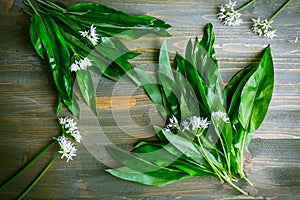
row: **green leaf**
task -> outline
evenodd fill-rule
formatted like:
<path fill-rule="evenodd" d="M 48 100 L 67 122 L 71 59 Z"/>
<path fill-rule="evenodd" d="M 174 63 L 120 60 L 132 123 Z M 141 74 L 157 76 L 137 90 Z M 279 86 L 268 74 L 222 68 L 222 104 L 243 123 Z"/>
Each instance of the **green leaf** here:
<path fill-rule="evenodd" d="M 96 102 L 95 95 L 95 91 L 92 78 L 90 73 L 89 70 L 80 70 L 76 71 L 76 79 L 82 95 L 87 105 L 89 106 L 96 116 L 97 116 Z"/>
<path fill-rule="evenodd" d="M 43 48 L 41 40 L 40 34 L 46 34 L 46 30 L 44 29 L 40 29 L 41 24 L 41 19 L 35 14 L 32 18 L 32 20 L 30 26 L 30 36 L 31 42 L 37 53 L 41 58 L 45 58 L 43 56 Z"/>
<path fill-rule="evenodd" d="M 158 72 L 159 72 L 170 79 L 170 80 L 175 81 L 174 77 L 170 63 L 168 52 L 166 41 L 165 39 L 160 49 L 159 59 L 159 63 Z"/>
<path fill-rule="evenodd" d="M 183 77 L 188 81 L 190 86 L 192 87 L 191 93 L 196 95 L 197 99 L 199 102 L 199 107 L 203 117 L 207 117 L 210 116 L 210 107 L 207 102 L 207 97 L 206 95 L 207 91 L 207 87 L 201 76 L 199 76 L 197 69 L 190 63 L 185 59 L 178 54 L 177 53 L 175 57 L 177 64 L 177 71 L 182 74 Z"/>
<path fill-rule="evenodd" d="M 127 167 L 120 167 L 122 168 L 114 169 L 109 169 L 105 171 L 107 171 L 111 174 L 117 177 L 125 180 L 137 182 L 143 184 L 154 186 L 163 186 L 189 177 L 189 175 L 176 170 L 171 170 L 166 173 L 164 170 L 159 170 L 151 172 L 146 173 L 142 173 L 135 170 L 133 170 Z"/>
<path fill-rule="evenodd" d="M 71 94 L 73 82 L 72 81 L 71 75 L 66 64 L 68 64 L 68 60 L 70 57 L 69 53 L 65 47 L 64 39 L 63 41 L 59 30 L 55 24 L 49 16 L 40 13 L 39 15 L 35 14 L 33 16 L 32 21 L 35 25 L 31 28 L 35 28 L 35 32 L 32 32 L 39 36 L 38 40 L 34 37 L 32 41 L 41 41 L 34 44 L 36 48 L 39 43 L 42 45 L 43 53 L 43 57 L 50 68 L 54 79 L 55 84 L 62 98 L 71 101 Z M 61 58 L 60 54 L 66 56 L 66 58 Z M 40 53 L 39 47 L 37 51 L 39 55 Z M 55 30 L 57 32 L 54 34 Z"/>
<path fill-rule="evenodd" d="M 213 26 L 210 22 L 204 30 L 204 32 L 201 42 L 200 40 L 200 45 L 207 51 L 210 56 L 214 61 L 217 66 L 217 62 L 214 48 L 213 46 L 215 38 L 214 35 Z"/>
<path fill-rule="evenodd" d="M 256 70 L 249 79 L 243 88 L 241 95 L 241 101 L 239 107 L 238 118 L 244 129 L 248 132 L 253 132 L 258 129 L 261 124 L 262 123 L 267 112 L 270 101 L 271 101 L 274 84 L 274 72 L 271 51 L 269 45 L 265 50 L 260 62 Z"/>
<path fill-rule="evenodd" d="M 175 154 L 170 154 L 170 153 L 165 147 L 171 145 L 161 145 L 146 143 L 144 143 L 133 150 L 134 153 L 138 153 L 136 155 L 143 159 L 155 164 L 161 167 L 167 167 L 176 168 L 193 176 L 206 176 L 214 173 L 210 171 L 210 170 L 196 163 L 189 160 L 185 157 L 181 155 L 180 157 L 173 155 Z"/>
<path fill-rule="evenodd" d="M 80 109 L 78 103 L 78 97 L 74 96 L 76 95 L 74 93 L 73 96 L 72 100 L 69 100 L 63 99 L 64 104 L 66 105 L 73 115 L 77 117 L 78 119 L 80 115 Z"/>
<path fill-rule="evenodd" d="M 247 76 L 251 71 L 252 73 L 253 68 L 252 65 L 250 65 L 244 68 L 234 75 L 225 87 L 224 92 L 224 97 L 226 100 L 228 105 L 228 111 L 230 106 L 233 98 L 233 96 L 238 88 L 239 87 L 244 86 L 245 82 L 242 86 L 242 84 L 240 84 L 246 75 Z M 235 105 L 235 102 L 233 102 L 232 105 Z"/>
<path fill-rule="evenodd" d="M 67 16 L 71 19 L 79 23 L 85 24 L 89 26 L 93 24 L 101 29 L 97 31 L 104 34 L 108 36 L 115 36 L 124 38 L 129 39 L 136 39 L 146 34 L 153 33 L 157 33 L 163 36 L 170 36 L 165 30 L 171 26 L 167 23 L 154 17 L 148 16 L 133 16 L 113 9 L 99 4 L 81 4 L 79 5 L 75 5 L 68 8 Z M 71 13 L 73 12 L 81 12 L 79 13 Z"/>
<path fill-rule="evenodd" d="M 142 84 L 142 86 L 153 102 L 160 113 L 164 120 L 167 120 L 170 115 L 170 111 L 163 101 L 163 94 L 161 93 L 159 85 L 156 83 L 158 82 L 155 77 L 140 69 L 136 68 L 134 68 L 134 69 L 137 74 L 141 84 Z"/>
<path fill-rule="evenodd" d="M 203 158 L 201 154 L 197 149 L 192 143 L 192 142 L 180 136 L 173 134 L 172 133 L 168 131 L 162 130 L 162 131 L 164 135 L 173 146 L 175 147 L 186 156 L 192 159 L 199 164 L 202 165 L 206 163 L 205 159 Z"/>
<path fill-rule="evenodd" d="M 142 172 L 150 172 L 158 170 L 162 168 L 158 166 L 153 164 L 123 150 L 119 149 L 118 149 L 115 147 L 107 146 L 106 149 L 111 156 L 112 156 L 121 163 L 126 166 L 134 170 L 136 170 Z"/>
<path fill-rule="evenodd" d="M 119 11 L 107 6 L 101 4 L 89 3 L 77 3 L 79 4 L 75 4 L 67 8 L 67 11 L 72 12 L 81 12 L 86 13 L 84 12 L 92 11 L 102 13 L 120 13 L 123 11 Z"/>

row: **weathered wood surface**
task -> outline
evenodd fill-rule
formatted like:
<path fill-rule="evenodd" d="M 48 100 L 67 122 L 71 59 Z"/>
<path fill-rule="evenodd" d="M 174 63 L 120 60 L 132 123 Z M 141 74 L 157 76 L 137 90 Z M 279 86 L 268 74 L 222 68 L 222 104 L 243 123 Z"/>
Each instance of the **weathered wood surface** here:
<path fill-rule="evenodd" d="M 66 163 L 62 160 L 58 160 L 25 199 L 192 199 L 300 199 L 300 50 L 300 39 L 295 43 L 296 37 L 300 36 L 300 0 L 295 0 L 275 19 L 274 26 L 277 30 L 278 37 L 271 41 L 255 36 L 248 28 L 252 25 L 248 22 L 238 27 L 224 27 L 216 18 L 217 6 L 227 2 L 222 0 L 156 1 L 133 0 L 107 1 L 96 1 L 133 14 L 149 14 L 165 20 L 174 26 L 170 31 L 173 37 L 167 38 L 168 46 L 172 57 L 176 51 L 182 53 L 189 38 L 201 37 L 203 28 L 209 22 L 214 23 L 216 39 L 215 47 L 224 82 L 228 81 L 235 72 L 249 63 L 255 61 L 259 52 L 270 42 L 272 48 L 275 70 L 275 87 L 270 109 L 262 126 L 253 137 L 246 159 L 245 170 L 254 187 L 250 187 L 240 182 L 241 187 L 253 195 L 248 197 L 240 195 L 233 189 L 212 177 L 205 178 L 195 177 L 163 187 L 150 187 L 117 179 L 104 171 L 106 167 L 103 163 L 109 162 L 109 158 L 102 163 L 88 151 L 101 154 L 96 142 L 84 145 L 78 145 L 78 155 L 73 162 Z M 47 66 L 38 58 L 31 45 L 28 37 L 29 19 L 19 11 L 24 7 L 21 0 L 2 0 L 0 4 L 0 140 L 0 184 L 15 173 L 49 143 L 52 138 L 60 133 L 56 120 L 56 91 Z M 99 113 L 98 120 L 86 117 L 82 127 L 84 136 L 97 134 L 100 126 L 110 142 L 130 149 L 132 144 L 140 138 L 152 135 L 151 124 L 163 124 L 148 98 L 141 89 L 137 89 L 128 97 L 128 90 L 134 88 L 131 82 L 124 79 L 118 90 L 115 83 L 102 78 L 97 88 L 97 106 Z M 144 54 L 132 61 L 134 65 L 154 72 L 157 61 L 158 50 L 163 39 L 152 34 L 135 41 L 124 41 L 131 49 L 140 51 Z M 7 188 L 0 192 L 0 199 L 15 199 L 37 175 L 48 162 L 55 151 L 54 148 Z M 243 11 L 244 19 L 248 21 L 253 17 L 260 15 L 268 17 L 285 1 L 275 1 L 261 0 Z M 117 124 L 131 117 L 136 126 Z M 94 125 L 93 121 L 99 121 L 100 125 Z M 64 109 L 62 115 L 70 114 Z M 80 2 L 72 0 L 68 4 Z M 152 117 L 152 122 L 149 115 L 149 108 Z M 240 5 L 247 1 L 241 0 Z"/>

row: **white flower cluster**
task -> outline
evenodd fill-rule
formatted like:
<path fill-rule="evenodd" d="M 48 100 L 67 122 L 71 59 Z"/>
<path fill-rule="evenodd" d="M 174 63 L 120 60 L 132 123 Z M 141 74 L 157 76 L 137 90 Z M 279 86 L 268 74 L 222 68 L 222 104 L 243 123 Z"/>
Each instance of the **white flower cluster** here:
<path fill-rule="evenodd" d="M 58 152 L 62 154 L 61 158 L 67 157 L 67 163 L 69 160 L 73 160 L 72 156 L 73 157 L 76 156 L 76 151 L 77 151 L 76 147 L 72 146 L 75 145 L 64 135 L 70 135 L 76 142 L 80 143 L 82 137 L 79 130 L 78 129 L 77 124 L 74 119 L 67 117 L 62 117 L 58 118 L 59 123 L 62 127 L 63 131 L 63 135 L 56 138 L 54 136 L 53 140 L 54 139 L 58 142 L 60 146 L 60 150 Z"/>
<path fill-rule="evenodd" d="M 80 143 L 82 135 L 81 137 L 81 135 L 79 130 L 78 129 L 77 124 L 74 119 L 67 117 L 60 117 L 59 119 L 58 117 L 59 123 L 59 124 L 63 126 L 63 127 L 66 132 L 66 134 L 68 134 L 74 138 L 76 142 Z"/>
<path fill-rule="evenodd" d="M 239 13 L 239 11 L 234 9 L 237 3 L 236 1 L 233 2 L 229 1 L 229 3 L 224 5 L 221 5 L 220 8 L 220 12 L 218 15 L 218 19 L 224 22 L 223 23 L 223 24 L 229 26 L 237 26 L 243 23 L 241 18 L 241 13 Z"/>
<path fill-rule="evenodd" d="M 173 114 L 171 118 L 169 118 L 170 123 L 168 125 L 167 123 L 167 127 L 166 125 L 167 129 L 179 129 L 180 128 L 179 125 L 178 121 L 174 115 Z"/>
<path fill-rule="evenodd" d="M 225 123 L 229 123 L 230 122 L 228 117 L 227 117 L 225 112 L 219 110 L 217 111 L 212 112 L 212 113 L 211 117 L 217 120 L 221 120 L 225 122 Z"/>
<path fill-rule="evenodd" d="M 171 115 L 173 116 L 169 119 L 170 123 L 168 124 L 164 130 L 166 131 L 170 131 L 175 129 L 177 130 L 182 129 L 182 131 L 189 130 L 193 131 L 196 130 L 197 132 L 197 134 L 199 134 L 203 133 L 204 130 L 208 128 L 208 126 L 210 123 L 206 117 L 204 120 L 204 118 L 197 116 L 193 116 L 188 118 L 181 123 L 181 127 L 178 122 L 178 121 L 174 115 Z"/>
<path fill-rule="evenodd" d="M 90 58 L 85 57 L 85 58 L 78 61 L 76 59 L 75 63 L 74 63 L 70 66 L 70 70 L 71 72 L 75 71 L 75 72 L 79 70 L 85 70 L 88 68 L 86 67 L 92 66 L 92 60 L 88 59 Z"/>
<path fill-rule="evenodd" d="M 55 139 L 57 141 L 61 148 L 60 152 L 59 150 L 58 152 L 62 154 L 61 158 L 62 158 L 66 157 L 67 159 L 66 163 L 67 162 L 70 160 L 74 160 L 73 159 L 72 157 L 76 156 L 76 152 L 77 150 L 73 145 L 73 144 L 69 139 L 64 136 L 60 136 L 56 138 L 52 138 Z"/>
<path fill-rule="evenodd" d="M 183 121 L 181 124 L 183 128 L 183 132 L 185 130 L 190 130 L 194 131 L 196 129 L 198 130 L 199 129 L 203 130 L 208 128 L 208 125 L 211 123 L 206 119 L 208 118 L 204 118 L 197 116 L 194 116 L 190 117 Z"/>
<path fill-rule="evenodd" d="M 252 31 L 260 36 L 264 35 L 263 36 L 268 39 L 272 39 L 276 36 L 275 33 L 276 31 L 273 27 L 272 29 L 271 23 L 273 23 L 273 21 L 270 21 L 266 19 L 262 20 L 259 16 L 257 19 L 252 19 L 254 23 L 252 27 Z"/>
<path fill-rule="evenodd" d="M 87 37 L 95 47 L 98 43 L 99 38 L 97 33 L 96 32 L 96 27 L 94 27 L 93 23 L 90 28 L 90 30 L 84 31 L 79 31 L 79 33 L 80 33 L 82 37 Z"/>

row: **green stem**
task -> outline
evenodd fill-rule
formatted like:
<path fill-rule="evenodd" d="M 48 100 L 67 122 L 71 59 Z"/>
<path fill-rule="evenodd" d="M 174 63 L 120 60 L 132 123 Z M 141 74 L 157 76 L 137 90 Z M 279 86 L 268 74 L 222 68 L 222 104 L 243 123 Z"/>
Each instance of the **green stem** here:
<path fill-rule="evenodd" d="M 39 4 L 43 4 L 42 5 L 55 10 L 58 11 L 63 12 L 61 13 L 66 13 L 67 11 L 61 7 L 57 5 L 56 4 L 49 1 L 48 3 L 47 1 L 47 3 L 41 0 L 37 0 L 37 1 Z M 45 10 L 47 10 L 46 7 Z"/>
<path fill-rule="evenodd" d="M 18 200 L 20 200 L 24 198 L 37 183 L 47 171 L 49 169 L 59 156 L 59 153 L 56 153 L 56 154 L 52 160 L 45 168 L 40 174 L 31 184 L 18 198 Z"/>
<path fill-rule="evenodd" d="M 42 151 L 31 161 L 16 174 L 4 183 L 0 188 L 1 191 L 3 189 L 12 182 L 20 175 L 24 172 L 30 167 L 44 154 L 57 142 L 54 140 Z"/>
<path fill-rule="evenodd" d="M 222 176 L 226 182 L 234 188 L 241 193 L 245 195 L 247 195 L 249 194 L 234 184 L 230 179 L 230 178 L 223 175 Z"/>
<path fill-rule="evenodd" d="M 197 136 L 198 141 L 200 145 L 201 149 L 203 153 L 202 154 L 212 168 L 218 177 L 219 179 L 222 183 L 224 182 L 221 176 L 222 176 L 221 172 L 219 171 L 208 157 L 206 153 L 205 154 L 205 149 L 204 149 L 200 140 L 200 138 L 201 137 Z"/>
<path fill-rule="evenodd" d="M 226 151 L 224 143 L 222 137 L 218 128 L 216 128 L 218 137 L 219 137 L 221 144 L 224 154 L 224 155 L 227 165 L 229 175 L 230 179 L 232 176 L 231 171 L 230 167 L 231 169 L 230 160 L 230 152 L 228 152 Z"/>
<path fill-rule="evenodd" d="M 249 181 L 251 180 L 247 179 L 243 171 L 243 156 L 245 143 L 246 137 L 246 133 L 244 133 L 244 134 L 241 147 L 240 155 L 240 159 L 239 172 L 240 176 L 245 180 L 252 186 L 254 185 Z"/>
<path fill-rule="evenodd" d="M 33 12 L 32 14 L 29 10 L 26 9 L 22 9 L 23 12 L 27 15 L 31 17 L 33 16 Z"/>
<path fill-rule="evenodd" d="M 37 14 L 39 17 L 39 14 L 36 8 L 32 3 L 30 0 L 28 0 L 24 2 L 25 4 L 31 7 L 35 14 Z"/>
<path fill-rule="evenodd" d="M 281 6 L 281 8 L 277 11 L 276 12 L 269 20 L 270 21 L 271 21 L 285 8 L 288 4 L 292 2 L 292 0 L 288 0 L 285 4 Z"/>
<path fill-rule="evenodd" d="M 237 186 L 232 182 L 230 177 L 223 175 L 214 165 L 211 161 L 206 154 L 204 149 L 202 145 L 199 137 L 197 136 L 198 141 L 203 152 L 203 155 L 204 157 L 210 165 L 215 172 L 218 177 L 222 183 L 224 182 L 223 179 L 230 185 L 234 188 L 241 193 L 245 195 L 247 195 L 249 194 Z"/>
<path fill-rule="evenodd" d="M 238 9 L 237 10 L 239 13 L 241 11 L 256 1 L 257 0 L 252 0 L 242 6 Z"/>

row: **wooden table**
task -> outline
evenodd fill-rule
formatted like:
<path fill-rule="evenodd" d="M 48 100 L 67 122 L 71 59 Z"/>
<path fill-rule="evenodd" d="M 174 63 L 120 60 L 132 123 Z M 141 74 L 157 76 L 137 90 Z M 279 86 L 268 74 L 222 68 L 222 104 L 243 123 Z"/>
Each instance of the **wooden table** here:
<path fill-rule="evenodd" d="M 270 109 L 262 126 L 255 134 L 246 155 L 245 170 L 249 179 L 254 183 L 254 187 L 250 187 L 243 183 L 239 185 L 253 196 L 242 196 L 226 184 L 222 184 L 214 177 L 195 177 L 163 187 L 150 187 L 118 179 L 105 172 L 106 166 L 111 160 L 105 158 L 100 161 L 101 149 L 94 143 L 78 145 L 78 155 L 74 161 L 67 163 L 59 158 L 25 199 L 197 199 L 300 199 L 300 47 L 300 38 L 296 43 L 296 37 L 300 36 L 300 0 L 295 0 L 275 18 L 274 26 L 277 30 L 275 39 L 270 41 L 256 35 L 249 30 L 251 18 L 259 15 L 269 17 L 286 1 L 258 1 L 242 12 L 246 22 L 238 27 L 225 27 L 216 19 L 219 5 L 227 2 L 224 0 L 199 0 L 179 1 L 175 0 L 161 1 L 149 0 L 97 1 L 132 14 L 145 14 L 152 15 L 167 21 L 174 26 L 170 30 L 172 37 L 166 38 L 172 60 L 176 51 L 182 54 L 189 38 L 202 37 L 203 27 L 209 22 L 214 25 L 216 38 L 215 47 L 222 77 L 224 82 L 228 81 L 235 72 L 253 62 L 257 61 L 259 52 L 271 43 L 275 70 L 275 87 Z M 21 0 L 3 0 L 0 4 L 0 111 L 0 183 L 2 183 L 32 159 L 60 132 L 55 111 L 57 99 L 57 94 L 48 68 L 36 54 L 29 40 L 29 19 L 19 10 L 24 7 Z M 153 135 L 152 124 L 164 124 L 143 90 L 135 88 L 134 92 L 128 96 L 128 88 L 134 89 L 133 85 L 128 79 L 121 80 L 121 86 L 102 77 L 97 86 L 97 107 L 100 117 L 80 122 L 83 135 L 96 134 L 100 127 L 106 139 L 116 145 L 128 149 L 141 138 Z M 153 35 L 148 35 L 138 40 L 124 42 L 132 49 L 144 53 L 132 61 L 133 65 L 154 72 L 157 62 L 158 50 L 164 38 Z M 12 184 L 0 192 L 0 199 L 14 199 L 25 189 L 46 165 L 55 153 L 57 148 L 53 148 Z M 129 117 L 136 126 L 117 125 Z M 64 108 L 61 116 L 70 115 Z M 80 1 L 70 0 L 69 5 Z M 240 0 L 239 6 L 248 1 Z"/>

